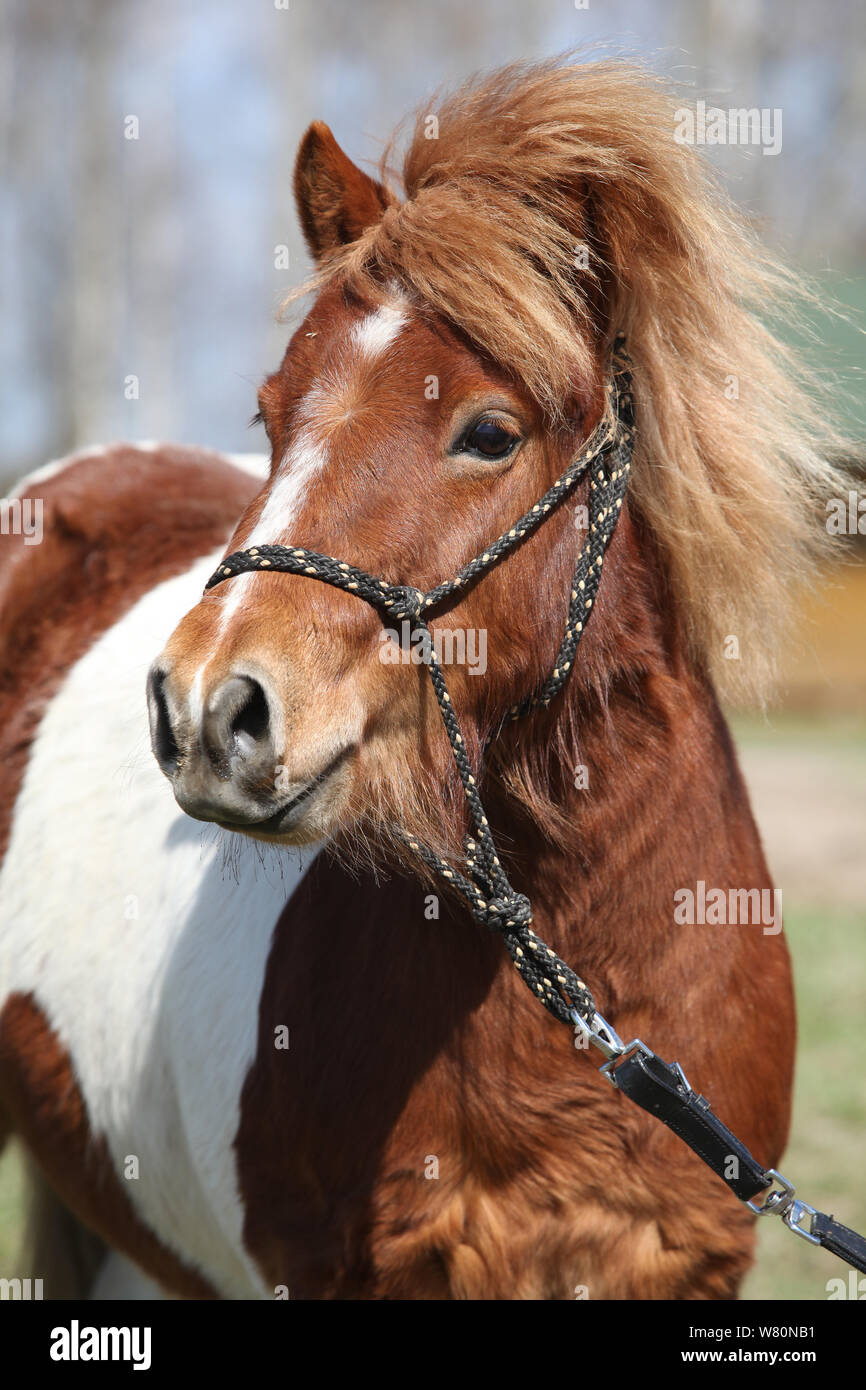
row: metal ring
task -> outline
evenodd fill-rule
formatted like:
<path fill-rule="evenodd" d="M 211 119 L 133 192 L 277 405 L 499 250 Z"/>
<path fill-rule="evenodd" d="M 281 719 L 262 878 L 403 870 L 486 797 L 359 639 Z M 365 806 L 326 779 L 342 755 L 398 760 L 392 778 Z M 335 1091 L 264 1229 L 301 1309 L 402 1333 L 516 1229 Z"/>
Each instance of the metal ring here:
<path fill-rule="evenodd" d="M 771 1168 L 765 1171 L 764 1177 L 768 1179 L 768 1187 L 777 1181 L 780 1185 L 780 1189 L 768 1193 L 762 1205 L 758 1206 L 751 1200 L 746 1201 L 745 1205 L 756 1214 L 760 1216 L 771 1214 L 785 1215 L 794 1202 L 795 1194 L 795 1187 L 776 1170 Z"/>

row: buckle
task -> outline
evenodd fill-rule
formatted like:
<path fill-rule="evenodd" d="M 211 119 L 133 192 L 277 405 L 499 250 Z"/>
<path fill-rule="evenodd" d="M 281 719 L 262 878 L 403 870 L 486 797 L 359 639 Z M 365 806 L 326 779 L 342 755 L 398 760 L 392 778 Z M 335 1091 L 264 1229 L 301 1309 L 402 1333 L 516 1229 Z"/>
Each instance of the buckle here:
<path fill-rule="evenodd" d="M 794 1205 L 795 1187 L 775 1169 L 767 1169 L 764 1176 L 770 1180 L 768 1185 L 779 1184 L 779 1188 L 768 1193 L 764 1201 L 760 1206 L 750 1199 L 744 1204 L 757 1215 L 761 1216 L 771 1214 L 783 1215 L 786 1219 L 790 1209 Z M 804 1230 L 798 1233 L 805 1235 Z M 805 1206 L 800 1203 L 795 1205 Z"/>
<path fill-rule="evenodd" d="M 807 1241 L 815 1245 L 821 1245 L 820 1240 L 812 1232 L 812 1222 L 818 1211 L 802 1201 L 798 1199 L 792 1201 L 783 1215 L 783 1220 L 786 1226 Z M 808 1218 L 808 1230 L 800 1223 Z"/>
<path fill-rule="evenodd" d="M 612 1070 L 619 1061 L 636 1050 L 640 1051 L 645 1055 L 651 1055 L 651 1050 L 640 1039 L 634 1039 L 628 1043 L 624 1043 L 615 1030 L 598 1011 L 594 1012 L 590 1019 L 586 1019 L 573 1007 L 569 1014 L 575 1026 L 590 1043 L 601 1051 L 608 1060 L 600 1069 L 613 1086 L 617 1084 Z"/>

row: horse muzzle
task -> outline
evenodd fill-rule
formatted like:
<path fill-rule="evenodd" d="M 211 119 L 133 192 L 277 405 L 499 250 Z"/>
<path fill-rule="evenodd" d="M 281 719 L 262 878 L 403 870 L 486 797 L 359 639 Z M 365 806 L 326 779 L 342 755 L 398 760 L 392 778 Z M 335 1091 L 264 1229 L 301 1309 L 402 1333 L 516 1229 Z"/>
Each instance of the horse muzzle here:
<path fill-rule="evenodd" d="M 320 811 L 347 760 L 349 750 L 343 749 L 324 761 L 320 771 L 311 776 L 290 777 L 279 756 L 278 731 L 280 726 L 273 700 L 261 682 L 248 674 L 232 674 L 201 698 L 179 701 L 173 693 L 170 674 L 157 663 L 148 676 L 147 695 L 152 750 L 159 766 L 171 784 L 178 805 L 191 817 L 260 838 L 293 836 L 316 809 Z"/>

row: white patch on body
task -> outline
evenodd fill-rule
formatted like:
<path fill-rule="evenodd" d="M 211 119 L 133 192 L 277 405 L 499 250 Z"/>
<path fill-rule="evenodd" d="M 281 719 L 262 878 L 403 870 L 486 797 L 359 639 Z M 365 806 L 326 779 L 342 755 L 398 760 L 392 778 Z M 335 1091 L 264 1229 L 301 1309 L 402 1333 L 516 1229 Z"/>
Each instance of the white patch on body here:
<path fill-rule="evenodd" d="M 227 836 L 180 813 L 149 748 L 144 691 L 147 667 L 181 616 L 194 604 L 220 557 L 219 552 L 151 591 L 73 667 L 43 716 L 15 810 L 8 851 L 0 875 L 0 1006 L 11 991 L 31 992 L 70 1056 L 94 1135 L 104 1135 L 117 1175 L 140 1219 L 175 1253 L 229 1298 L 272 1297 L 244 1247 L 242 1207 L 233 1144 L 238 1128 L 241 1088 L 256 1053 L 259 1003 L 275 923 L 316 853 L 301 861 L 296 851 L 270 852 L 241 837 L 230 838 L 231 855 L 224 855 Z"/>

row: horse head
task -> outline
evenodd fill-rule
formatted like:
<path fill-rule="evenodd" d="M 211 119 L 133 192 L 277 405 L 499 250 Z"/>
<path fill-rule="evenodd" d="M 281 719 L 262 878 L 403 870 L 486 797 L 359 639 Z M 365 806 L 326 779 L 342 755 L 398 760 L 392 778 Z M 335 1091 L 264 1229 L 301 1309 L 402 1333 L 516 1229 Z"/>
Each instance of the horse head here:
<path fill-rule="evenodd" d="M 566 695 L 524 740 L 522 758 L 538 772 L 574 725 L 580 693 L 666 665 L 724 675 L 724 636 L 769 631 L 809 541 L 812 501 L 827 470 L 809 439 L 814 416 L 781 364 L 785 353 L 753 316 L 779 292 L 780 274 L 716 192 L 695 151 L 676 143 L 671 98 L 651 79 L 617 63 L 574 67 L 553 63 L 493 75 L 442 104 L 434 131 L 421 113 L 404 164 L 402 201 L 388 183 L 386 154 L 379 180 L 356 168 L 320 122 L 308 130 L 296 159 L 295 188 L 300 221 L 316 265 L 311 306 L 258 398 L 272 453 L 269 480 L 238 522 L 229 551 L 274 544 L 320 553 L 396 584 L 427 590 L 452 575 L 512 525 L 568 466 L 603 416 L 612 337 L 624 330 L 637 367 L 638 441 L 630 503 L 623 508 L 594 616 Z M 153 749 L 181 807 L 192 815 L 267 840 L 301 844 L 368 821 L 459 844 L 463 808 L 432 691 L 414 654 L 411 627 L 308 573 L 241 573 L 208 592 L 177 628 L 149 675 Z M 556 657 L 586 516 L 586 481 L 524 543 L 433 615 L 430 632 L 441 642 L 450 693 L 472 765 L 512 707 L 541 686 Z M 763 656 L 754 643 L 742 670 L 753 683 Z M 734 399 L 725 388 L 731 372 L 740 383 Z"/>

